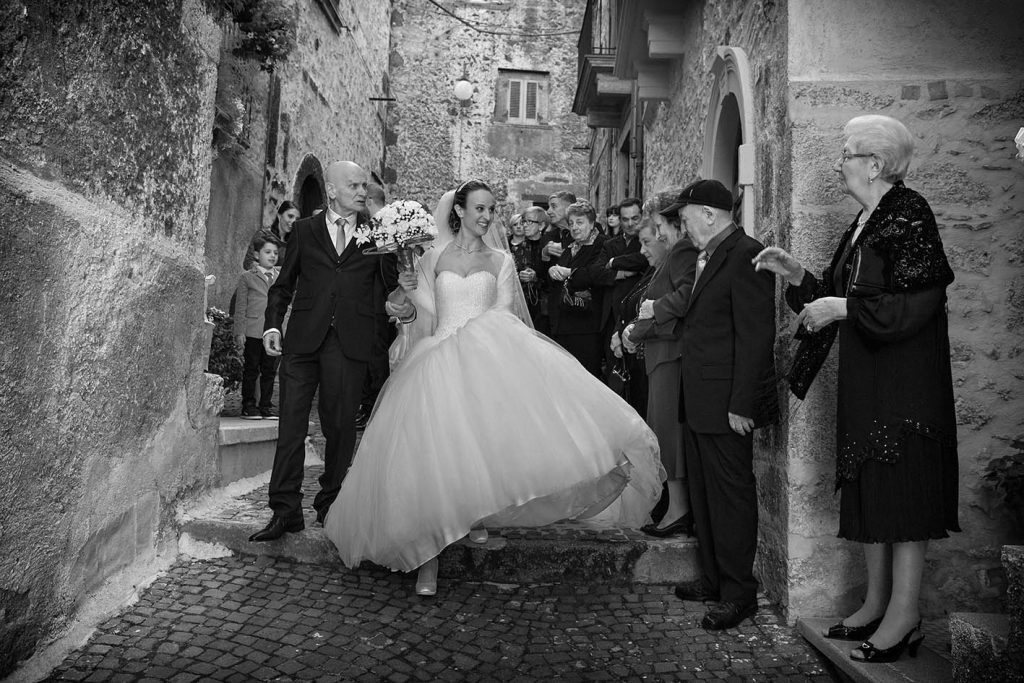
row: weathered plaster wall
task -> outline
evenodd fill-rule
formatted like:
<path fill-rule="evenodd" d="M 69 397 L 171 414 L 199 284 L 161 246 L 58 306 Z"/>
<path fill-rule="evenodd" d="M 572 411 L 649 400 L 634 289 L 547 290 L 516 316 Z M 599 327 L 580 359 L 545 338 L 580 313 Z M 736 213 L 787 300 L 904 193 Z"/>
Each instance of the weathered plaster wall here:
<path fill-rule="evenodd" d="M 959 428 L 961 533 L 930 546 L 922 606 L 929 616 L 951 611 L 999 611 L 1005 585 L 999 567 L 999 546 L 1015 540 L 1003 512 L 979 480 L 989 459 L 1009 453 L 1021 433 L 1022 397 L 1021 324 L 1024 319 L 1021 218 L 1024 213 L 1024 165 L 1013 159 L 1013 136 L 1024 120 L 1024 91 L 1019 67 L 1024 61 L 1024 47 L 1019 34 L 1019 2 L 831 3 L 793 0 L 789 5 L 793 185 L 791 226 L 779 239 L 816 270 L 828 262 L 837 240 L 859 207 L 839 192 L 831 166 L 843 145 L 842 126 L 849 118 L 864 113 L 885 113 L 905 122 L 917 139 L 917 152 L 906 184 L 922 193 L 936 213 L 946 251 L 958 278 L 948 291 L 954 378 Z M 848 613 L 858 603 L 864 591 L 863 559 L 858 545 L 836 540 L 838 500 L 833 494 L 835 370 L 834 357 L 790 422 L 790 615 Z"/>
<path fill-rule="evenodd" d="M 544 198 L 556 190 L 568 189 L 586 197 L 587 152 L 573 148 L 587 146 L 588 133 L 583 121 L 570 111 L 576 84 L 576 34 L 548 37 L 496 36 L 472 31 L 429 4 L 411 0 L 395 0 L 392 21 L 391 64 L 391 94 L 397 98 L 387 118 L 388 159 L 384 177 L 391 196 L 417 200 L 432 207 L 442 193 L 464 179 L 479 178 L 491 184 L 506 215 L 533 203 L 529 196 Z M 508 28 L 512 32 L 550 33 L 557 31 L 579 31 L 585 3 L 567 3 L 550 0 L 524 0 L 490 11 L 460 6 L 455 10 L 469 21 Z M 496 120 L 495 103 L 499 69 L 544 71 L 550 73 L 549 116 L 543 126 L 515 125 Z M 453 95 L 454 84 L 464 72 L 475 88 L 472 100 L 463 106 Z"/>
<path fill-rule="evenodd" d="M 213 480 L 216 398 L 203 373 L 210 341 L 202 317 L 202 251 L 208 196 L 213 92 L 220 35 L 202 7 L 192 0 L 143 7 L 129 1 L 4 2 L 0 13 L 0 197 L 0 284 L 5 322 L 0 421 L 0 486 L 8 498 L 0 511 L 0 677 L 32 652 L 39 641 L 73 615 L 76 604 L 118 569 L 155 553 L 176 536 L 170 532 L 172 503 L 184 493 Z"/>
<path fill-rule="evenodd" d="M 700 177 L 712 82 L 711 71 L 719 44 L 743 48 L 749 58 L 754 100 L 747 115 L 753 117 L 755 136 L 755 216 L 753 222 L 747 221 L 746 230 L 765 244 L 776 243 L 779 227 L 789 223 L 789 156 L 790 136 L 787 113 L 786 51 L 787 23 L 784 3 L 717 2 L 688 4 L 684 20 L 686 53 L 673 67 L 671 100 L 656 106 L 660 107 L 647 129 L 645 144 L 646 167 L 644 194 L 686 185 Z M 759 432 L 755 442 L 755 470 L 758 481 L 760 528 L 756 570 L 764 588 L 774 600 L 787 603 L 787 528 L 790 518 L 787 495 L 787 467 L 786 400 L 781 390 L 783 415 L 778 426 Z M 778 337 L 778 368 L 785 368 L 787 331 L 780 318 Z"/>

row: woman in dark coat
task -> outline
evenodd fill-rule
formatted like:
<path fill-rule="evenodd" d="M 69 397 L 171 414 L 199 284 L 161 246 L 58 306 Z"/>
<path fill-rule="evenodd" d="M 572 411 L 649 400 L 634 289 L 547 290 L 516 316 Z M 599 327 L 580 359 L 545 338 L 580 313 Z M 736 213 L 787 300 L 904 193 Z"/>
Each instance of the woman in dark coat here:
<path fill-rule="evenodd" d="M 645 202 L 641 237 L 642 251 L 657 269 L 632 313 L 636 321 L 625 328 L 622 340 L 627 350 L 641 343 L 648 380 L 647 422 L 658 436 L 662 462 L 667 474 L 667 509 L 658 523 L 645 526 L 642 531 L 657 538 L 693 533 L 693 519 L 686 482 L 683 429 L 679 419 L 679 404 L 682 369 L 682 324 L 694 282 L 698 250 L 683 232 L 679 223 L 662 216 L 660 212 L 675 202 L 679 190 L 659 193 Z M 652 227 L 664 252 L 659 258 L 657 245 L 647 246 L 644 236 Z M 652 301 L 653 317 L 638 319 L 640 307 L 644 300 Z"/>
<path fill-rule="evenodd" d="M 925 199 L 902 184 L 913 152 L 913 139 L 902 123 L 890 117 L 873 115 L 854 118 L 845 126 L 846 143 L 834 166 L 844 190 L 864 207 L 841 239 L 831 264 L 819 280 L 784 250 L 770 246 L 754 258 L 755 267 L 781 274 L 789 283 L 786 300 L 797 313 L 803 339 L 789 376 L 791 390 L 802 399 L 838 332 L 840 341 L 837 418 L 837 486 L 841 492 L 839 537 L 864 544 L 869 584 L 863 606 L 827 631 L 826 637 L 865 641 L 849 654 L 855 661 L 892 662 L 908 647 L 913 657 L 922 640 L 918 600 L 928 540 L 946 538 L 949 531 L 958 531 L 958 459 L 946 310 L 946 288 L 953 280 L 932 212 Z"/>
<path fill-rule="evenodd" d="M 582 201 L 570 205 L 566 211 L 572 242 L 563 251 L 556 264 L 547 269 L 550 282 L 549 305 L 552 339 L 572 354 L 589 371 L 597 377 L 602 377 L 603 333 L 609 312 L 604 303 L 607 287 L 602 284 L 605 269 L 601 257 L 604 238 L 596 228 L 596 212 L 589 202 Z"/>

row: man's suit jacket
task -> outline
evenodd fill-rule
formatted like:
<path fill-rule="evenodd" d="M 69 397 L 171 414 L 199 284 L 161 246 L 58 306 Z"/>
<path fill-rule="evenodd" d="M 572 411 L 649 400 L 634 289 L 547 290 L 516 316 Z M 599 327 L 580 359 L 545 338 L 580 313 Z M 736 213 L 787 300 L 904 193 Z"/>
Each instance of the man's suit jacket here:
<path fill-rule="evenodd" d="M 254 338 L 261 339 L 264 329 L 264 320 L 270 286 L 265 275 L 255 267 L 241 275 L 235 294 L 234 334 Z M 275 280 L 279 275 L 280 269 L 276 267 L 273 269 Z"/>
<path fill-rule="evenodd" d="M 751 261 L 764 247 L 738 228 L 717 247 L 696 282 L 683 321 L 683 357 L 680 417 L 696 433 L 729 434 L 728 413 L 754 419 L 756 427 L 764 426 L 774 419 L 777 406 L 773 359 L 775 332 L 774 276 L 767 271 L 756 272 Z"/>
<path fill-rule="evenodd" d="M 678 359 L 682 353 L 682 338 L 683 318 L 686 313 L 693 287 L 698 250 L 685 235 L 674 243 L 650 283 L 644 298 L 654 300 L 655 317 L 638 321 L 631 335 L 633 343 L 643 342 L 645 366 L 648 375 L 660 364 Z"/>
<path fill-rule="evenodd" d="M 572 273 L 567 281 L 569 291 L 573 293 L 589 289 L 592 296 L 592 309 L 584 313 L 567 310 L 561 303 L 564 283 L 551 280 L 549 299 L 549 312 L 552 334 L 600 334 L 607 320 L 607 310 L 604 304 L 607 288 L 597 280 L 604 269 L 604 264 L 600 262 L 603 245 L 603 236 L 598 235 L 592 244 L 581 247 L 576 255 L 572 255 L 571 248 L 567 246 L 556 264 L 572 269 Z"/>
<path fill-rule="evenodd" d="M 285 353 L 313 353 L 320 347 L 332 327 L 336 331 L 344 355 L 355 361 L 368 361 L 372 358 L 378 313 L 384 306 L 383 293 L 393 290 L 397 283 L 397 258 L 393 255 L 377 256 L 364 254 L 363 249 L 373 246 L 371 241 L 358 246 L 356 236 L 352 238 L 339 256 L 332 244 L 326 223 L 327 212 L 294 223 L 281 273 L 269 292 L 266 312 L 265 329 L 280 329 L 288 304 L 293 304 L 284 345 Z M 367 219 L 359 213 L 356 226 L 362 226 Z M 383 281 L 383 289 L 376 285 Z"/>

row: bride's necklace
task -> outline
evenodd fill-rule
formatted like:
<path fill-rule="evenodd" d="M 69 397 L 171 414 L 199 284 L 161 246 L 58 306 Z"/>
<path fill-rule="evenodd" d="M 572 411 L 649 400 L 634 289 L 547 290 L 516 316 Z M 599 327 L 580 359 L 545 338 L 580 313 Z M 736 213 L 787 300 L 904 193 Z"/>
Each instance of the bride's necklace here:
<path fill-rule="evenodd" d="M 456 241 L 452 241 L 452 244 L 458 249 L 468 254 L 472 254 L 481 252 L 486 248 L 482 246 L 478 249 L 469 249 L 463 246 Z"/>

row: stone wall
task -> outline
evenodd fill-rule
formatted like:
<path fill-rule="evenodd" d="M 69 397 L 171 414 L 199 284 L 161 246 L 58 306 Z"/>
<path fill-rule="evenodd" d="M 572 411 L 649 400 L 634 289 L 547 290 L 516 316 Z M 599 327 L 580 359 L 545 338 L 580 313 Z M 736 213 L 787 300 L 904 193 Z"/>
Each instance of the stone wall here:
<path fill-rule="evenodd" d="M 206 243 L 207 270 L 218 278 L 211 291 L 211 303 L 227 310 L 240 273 L 243 257 L 256 230 L 272 226 L 281 201 L 292 200 L 306 217 L 316 206 L 304 206 L 300 187 L 311 173 L 323 192 L 322 171 L 333 160 L 351 159 L 379 177 L 383 168 L 383 123 L 386 104 L 369 98 L 383 96 L 387 79 L 391 3 L 349 1 L 338 3 L 336 18 L 343 26 L 337 29 L 318 2 L 306 1 L 292 5 L 296 21 L 296 47 L 270 76 L 252 63 L 233 56 L 230 51 L 238 30 L 229 32 L 222 51 L 217 98 L 219 124 L 226 113 L 237 118 L 226 127 L 234 126 L 242 135 L 233 137 L 220 126 L 215 136 L 211 202 Z"/>
<path fill-rule="evenodd" d="M 0 420 L 0 475 L 7 500 L 0 512 L 0 678 L 73 615 L 78 602 L 122 567 L 153 556 L 166 544 L 174 544 L 172 505 L 181 495 L 214 480 L 218 384 L 210 386 L 204 373 L 210 333 L 204 324 L 202 252 L 209 191 L 210 137 L 220 34 L 204 9 L 191 0 L 145 6 L 119 0 L 44 1 L 0 4 L 0 210 L 0 284 L 4 293 L 5 335 Z"/>
<path fill-rule="evenodd" d="M 550 193 L 565 188 L 585 197 L 587 171 L 585 150 L 588 134 L 583 121 L 570 111 L 576 84 L 576 42 L 585 4 L 538 0 L 495 4 L 491 10 L 478 9 L 459 3 L 454 10 L 466 20 L 516 34 L 567 31 L 569 35 L 550 36 L 494 35 L 473 31 L 430 4 L 411 0 L 396 0 L 392 19 L 391 68 L 391 95 L 397 98 L 387 117 L 388 157 L 384 175 L 390 197 L 413 199 L 432 207 L 442 193 L 464 179 L 481 178 L 494 188 L 504 217 L 537 201 L 545 204 Z M 504 94 L 499 85 L 499 69 L 546 72 L 549 76 L 548 116 L 540 126 L 503 122 Z M 474 87 L 473 99 L 463 105 L 454 97 L 453 86 L 464 74 Z"/>
<path fill-rule="evenodd" d="M 658 108 L 646 117 L 644 195 L 683 186 L 701 177 L 708 110 L 711 105 L 711 70 L 720 44 L 744 49 L 749 59 L 754 99 L 746 115 L 753 117 L 754 135 L 755 153 L 755 218 L 744 225 L 748 233 L 767 244 L 777 241 L 779 228 L 789 223 L 789 128 L 787 116 L 786 50 L 787 22 L 784 3 L 719 2 L 689 4 L 684 20 L 686 53 L 673 65 L 671 100 L 646 106 Z M 759 431 L 755 443 L 755 470 L 758 480 L 760 528 L 756 571 L 764 588 L 773 600 L 786 604 L 788 567 L 787 530 L 790 518 L 787 477 L 786 401 L 782 404 L 783 418 L 776 427 Z M 777 366 L 784 369 L 787 359 L 787 331 L 780 314 Z"/>
<path fill-rule="evenodd" d="M 980 482 L 987 461 L 1019 448 L 1022 412 L 1021 324 L 1024 319 L 1021 218 L 1024 213 L 1024 165 L 1013 159 L 1013 136 L 1024 121 L 1024 91 L 1019 67 L 1024 61 L 1024 46 L 1019 37 L 1019 3 L 1010 2 L 889 3 L 875 0 L 855 4 L 799 1 L 789 2 L 792 142 L 792 222 L 779 239 L 816 270 L 828 262 L 837 240 L 860 207 L 840 192 L 831 167 L 844 142 L 842 126 L 849 118 L 864 113 L 884 113 L 904 121 L 917 140 L 916 155 L 906 182 L 928 200 L 936 214 L 945 248 L 957 277 L 948 291 L 953 370 L 959 428 L 961 533 L 930 545 L 922 603 L 926 616 L 952 611 L 999 611 L 1005 584 L 999 561 L 1000 545 L 1015 541 L 1004 510 Z M 790 418 L 790 614 L 845 614 L 857 606 L 864 590 L 863 560 L 858 545 L 836 540 L 838 501 L 834 494 L 834 357 L 797 413 Z"/>

